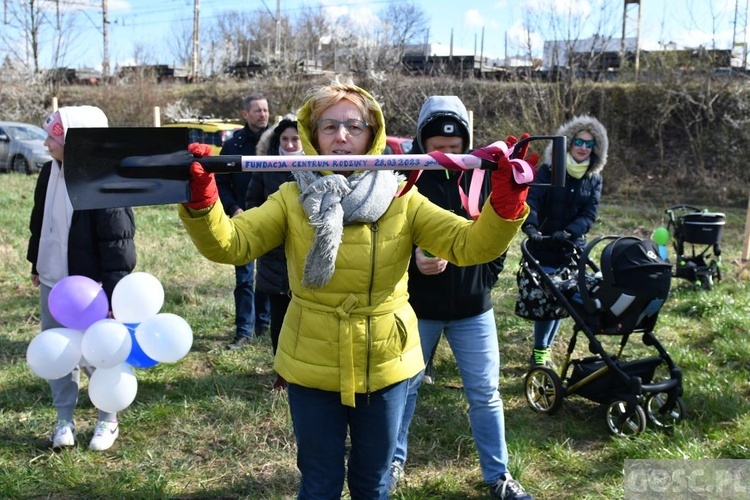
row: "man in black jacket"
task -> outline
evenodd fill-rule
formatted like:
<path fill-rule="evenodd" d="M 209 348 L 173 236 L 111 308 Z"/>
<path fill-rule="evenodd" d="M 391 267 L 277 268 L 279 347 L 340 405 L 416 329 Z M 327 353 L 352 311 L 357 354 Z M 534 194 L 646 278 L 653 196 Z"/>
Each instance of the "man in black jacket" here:
<path fill-rule="evenodd" d="M 503 268 L 504 255 L 489 263 L 474 266 L 458 267 L 437 256 L 431 256 L 416 246 L 409 270 L 409 301 L 418 316 L 420 339 L 424 358 L 426 363 L 442 335 L 448 340 L 459 368 L 469 405 L 469 417 L 484 479 L 494 497 L 505 499 L 532 499 L 508 471 L 508 455 L 505 438 L 503 403 L 498 390 L 500 361 L 491 290 Z M 420 112 L 412 154 L 437 151 L 458 154 L 468 152 L 470 142 L 468 112 L 457 96 L 432 96 L 426 100 Z M 461 200 L 456 171 L 425 170 L 416 183 L 419 191 L 439 206 L 471 219 Z M 394 490 L 402 476 L 407 454 L 408 429 L 415 410 L 418 389 L 423 376 L 423 372 L 410 381 L 406 407 L 391 468 L 390 489 Z M 479 202 L 484 203 L 491 191 L 489 171 L 477 171 L 475 175 L 484 175 Z M 460 188 L 468 194 L 471 175 L 464 174 Z"/>
<path fill-rule="evenodd" d="M 236 283 L 234 291 L 235 305 L 235 320 L 236 332 L 234 340 L 227 345 L 227 349 L 240 349 L 250 338 L 263 336 L 268 333 L 270 322 L 270 307 L 266 295 L 255 291 L 254 286 L 255 263 L 252 261 L 246 265 L 235 267 Z M 255 155 L 258 141 L 268 127 L 269 119 L 268 102 L 262 94 L 252 94 L 243 99 L 242 116 L 246 122 L 245 126 L 233 134 L 232 138 L 227 141 L 222 148 L 220 155 Z M 246 209 L 246 192 L 252 176 L 250 172 L 227 174 L 216 176 L 220 199 L 228 216 L 232 217 L 241 213 Z"/>

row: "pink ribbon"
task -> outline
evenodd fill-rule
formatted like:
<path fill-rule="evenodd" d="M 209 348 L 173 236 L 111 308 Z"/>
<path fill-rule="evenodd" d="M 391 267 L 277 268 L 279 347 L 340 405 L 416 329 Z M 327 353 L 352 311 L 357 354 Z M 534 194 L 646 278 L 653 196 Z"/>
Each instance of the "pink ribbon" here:
<path fill-rule="evenodd" d="M 497 164 L 499 169 L 502 158 L 506 158 L 512 169 L 514 179 L 517 184 L 528 184 L 534 181 L 535 169 L 525 159 L 511 158 L 516 146 L 508 147 L 504 141 L 498 141 L 490 145 L 474 150 L 470 154 L 484 160 Z M 460 198 L 465 211 L 474 219 L 478 218 L 480 214 L 479 199 L 485 171 L 481 169 L 473 169 L 468 196 L 461 186 L 462 175 L 468 169 L 451 160 L 448 156 L 438 150 L 427 154 L 446 169 L 461 172 L 457 182 Z M 411 172 L 404 187 L 395 196 L 401 196 L 410 190 L 421 174 L 422 170 Z"/>

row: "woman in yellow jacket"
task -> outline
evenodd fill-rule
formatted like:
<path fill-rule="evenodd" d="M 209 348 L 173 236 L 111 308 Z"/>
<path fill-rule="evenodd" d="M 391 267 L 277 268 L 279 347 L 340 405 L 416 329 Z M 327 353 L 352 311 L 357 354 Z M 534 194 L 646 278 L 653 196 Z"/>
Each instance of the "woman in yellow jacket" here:
<path fill-rule="evenodd" d="M 197 162 L 191 166 L 191 202 L 180 206 L 178 212 L 194 244 L 205 257 L 216 262 L 242 266 L 283 243 L 287 260 L 292 298 L 283 323 L 274 368 L 288 383 L 289 404 L 298 450 L 298 467 L 302 475 L 298 499 L 339 499 L 346 475 L 346 436 L 350 433 L 348 484 L 352 499 L 388 499 L 388 474 L 405 402 L 408 379 L 424 368 L 415 314 L 407 301 L 407 271 L 412 248 L 414 244 L 457 265 L 474 265 L 492 260 L 505 251 L 529 212 L 525 202 L 528 187 L 516 185 L 508 167 L 498 169 L 492 176 L 493 193 L 476 222 L 446 212 L 413 189 L 400 197 L 394 197 L 403 179 L 391 170 L 352 171 L 343 173 L 295 171 L 295 182 L 286 183 L 262 205 L 231 219 L 226 216 L 217 195 L 214 178 Z M 382 154 L 387 133 L 381 108 L 370 94 L 350 82 L 336 82 L 312 90 L 297 119 L 305 155 Z M 197 156 L 208 153 L 196 143 L 189 148 Z"/>

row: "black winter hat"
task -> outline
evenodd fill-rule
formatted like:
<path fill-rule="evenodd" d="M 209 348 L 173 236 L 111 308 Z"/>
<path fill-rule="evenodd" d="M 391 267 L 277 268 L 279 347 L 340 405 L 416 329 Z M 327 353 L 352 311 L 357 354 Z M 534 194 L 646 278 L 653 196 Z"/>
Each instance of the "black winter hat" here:
<path fill-rule="evenodd" d="M 426 123 L 423 128 L 421 134 L 422 143 L 424 144 L 428 138 L 437 136 L 456 137 L 461 137 L 467 140 L 467 133 L 465 127 L 457 118 L 450 116 L 438 116 Z"/>

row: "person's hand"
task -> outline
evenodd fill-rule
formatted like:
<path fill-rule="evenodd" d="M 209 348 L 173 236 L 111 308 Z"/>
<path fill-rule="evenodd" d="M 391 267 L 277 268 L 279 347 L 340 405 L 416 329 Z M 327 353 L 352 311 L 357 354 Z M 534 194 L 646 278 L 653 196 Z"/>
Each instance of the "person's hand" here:
<path fill-rule="evenodd" d="M 415 251 L 415 262 L 419 271 L 423 274 L 428 275 L 434 275 L 442 273 L 446 268 L 448 262 L 445 260 L 438 257 L 431 256 L 431 257 L 426 256 L 424 252 L 421 248 L 417 247 Z"/>
<path fill-rule="evenodd" d="M 512 158 L 516 158 L 524 160 L 528 163 L 533 167 L 537 167 L 539 156 L 535 153 L 527 157 L 530 144 L 530 142 L 525 142 L 518 150 L 513 152 Z M 512 147 L 516 145 L 519 141 L 516 137 L 511 135 L 507 137 L 506 141 L 505 141 L 508 147 Z M 531 136 L 529 133 L 523 133 L 520 139 L 523 140 Z"/>
<path fill-rule="evenodd" d="M 189 183 L 190 191 L 190 202 L 183 204 L 190 208 L 198 210 L 206 208 L 214 204 L 218 199 L 218 189 L 215 180 L 214 174 L 206 172 L 202 165 L 197 162 L 193 162 L 190 166 L 190 179 Z M 196 157 L 202 157 L 211 155 L 211 147 L 207 144 L 193 143 L 188 146 L 188 150 Z"/>
<path fill-rule="evenodd" d="M 196 158 L 206 157 L 207 156 L 211 156 L 212 152 L 211 145 L 199 143 L 195 142 L 197 143 L 192 143 L 188 145 L 188 151 L 193 154 Z"/>
<path fill-rule="evenodd" d="M 562 231 L 557 231 L 552 234 L 551 237 L 552 241 L 556 243 L 560 244 L 564 241 L 570 239 L 571 235 L 572 234 L 565 230 L 560 230 Z"/>
<path fill-rule="evenodd" d="M 39 287 L 40 283 L 39 275 L 37 274 L 33 274 L 33 273 L 30 275 L 31 281 L 34 287 Z"/>
<path fill-rule="evenodd" d="M 523 227 L 522 230 L 528 237 L 532 242 L 537 243 L 541 243 L 543 236 L 534 225 L 529 224 Z"/>
<path fill-rule="evenodd" d="M 501 217 L 508 220 L 515 220 L 523 213 L 526 199 L 528 194 L 529 185 L 516 183 L 513 173 L 513 166 L 508 158 L 503 153 L 497 158 L 498 168 L 491 173 L 491 183 L 492 191 L 490 195 L 490 202 L 496 213 Z M 509 147 L 513 146 L 519 141 L 513 136 L 509 136 L 505 142 Z M 523 134 L 522 138 L 528 137 L 528 134 Z"/>

